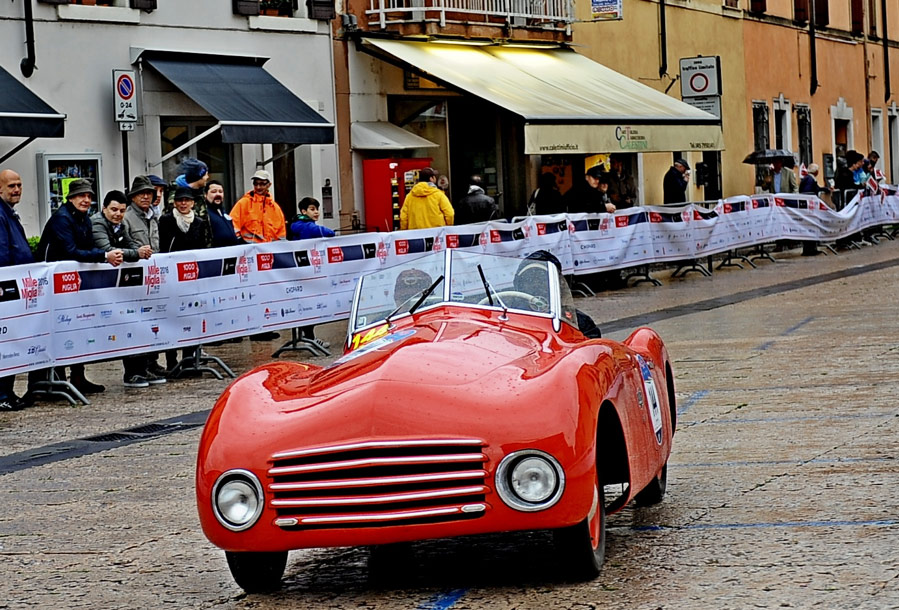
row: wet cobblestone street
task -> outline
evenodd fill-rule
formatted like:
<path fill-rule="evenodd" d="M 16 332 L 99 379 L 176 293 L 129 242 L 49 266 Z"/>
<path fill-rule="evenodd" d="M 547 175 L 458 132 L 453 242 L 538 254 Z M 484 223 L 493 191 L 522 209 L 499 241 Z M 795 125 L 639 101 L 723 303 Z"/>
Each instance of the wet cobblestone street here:
<path fill-rule="evenodd" d="M 899 607 L 899 330 L 899 240 L 837 255 L 800 258 L 798 249 L 779 254 L 777 263 L 760 261 L 758 269 L 733 269 L 672 279 L 669 270 L 653 271 L 664 286 L 642 285 L 576 301 L 611 338 L 624 339 L 635 324 L 646 321 L 662 335 L 673 358 L 679 413 L 665 501 L 651 508 L 628 508 L 610 518 L 605 566 L 598 580 L 569 584 L 554 568 L 549 537 L 540 533 L 421 543 L 408 556 L 386 560 L 361 547 L 291 552 L 283 590 L 274 595 L 246 595 L 233 583 L 223 556 L 201 533 L 192 490 L 199 426 L 80 456 L 28 465 L 0 475 L 0 553 L 4 576 L 0 581 L 0 608 L 264 608 L 643 609 L 844 608 L 880 610 Z M 0 413 L 0 465 L 25 452 L 88 437 L 195 414 L 209 409 L 228 382 L 208 378 L 180 380 L 138 391 L 122 388 L 120 362 L 88 365 L 88 376 L 110 388 L 87 407 L 45 402 L 21 412 Z M 245 342 L 210 348 L 240 374 L 267 360 L 279 343 Z M 339 353 L 345 327 L 338 322 L 316 329 L 332 345 L 333 358 L 309 359 L 297 352 L 283 358 L 328 363 Z"/>

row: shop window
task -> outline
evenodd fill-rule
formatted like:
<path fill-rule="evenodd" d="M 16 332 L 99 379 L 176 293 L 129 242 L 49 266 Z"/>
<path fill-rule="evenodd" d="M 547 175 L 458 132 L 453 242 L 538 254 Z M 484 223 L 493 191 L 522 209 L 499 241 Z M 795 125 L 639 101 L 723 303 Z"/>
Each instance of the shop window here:
<path fill-rule="evenodd" d="M 161 167 L 152 168 L 151 173 L 161 174 L 169 183 L 177 177 L 181 161 L 189 157 L 197 158 L 207 164 L 211 178 L 221 181 L 225 188 L 226 210 L 244 193 L 242 183 L 235 185 L 230 177 L 231 173 L 228 168 L 232 167 L 231 158 L 231 146 L 221 142 L 221 130 L 217 130 L 173 157 L 166 160 Z M 182 118 L 161 118 L 161 151 L 164 156 L 215 125 L 212 120 Z"/>

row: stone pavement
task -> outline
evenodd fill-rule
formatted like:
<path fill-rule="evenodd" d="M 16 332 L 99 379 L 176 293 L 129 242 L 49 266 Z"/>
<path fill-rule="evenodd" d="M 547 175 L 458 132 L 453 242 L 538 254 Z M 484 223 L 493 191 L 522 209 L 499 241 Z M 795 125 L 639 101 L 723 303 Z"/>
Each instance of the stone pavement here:
<path fill-rule="evenodd" d="M 712 277 L 669 278 L 670 270 L 654 272 L 665 284 L 657 289 L 646 284 L 577 301 L 613 339 L 625 338 L 635 320 L 648 319 L 665 340 L 674 361 L 680 413 L 666 499 L 655 508 L 627 508 L 610 519 L 606 565 L 597 581 L 570 585 L 554 575 L 548 537 L 540 533 L 416 545 L 412 557 L 384 566 L 363 548 L 293 552 L 282 593 L 247 597 L 232 582 L 221 552 L 210 545 L 199 530 L 192 489 L 198 428 L 0 475 L 0 549 L 4 578 L 0 579 L 0 608 L 500 608 L 845 608 L 868 609 L 899 608 L 899 406 L 899 316 L 895 315 L 899 274 L 899 241 L 838 255 L 801 258 L 796 250 L 778 254 L 778 263 L 761 262 L 758 269 L 716 271 Z M 45 402 L 23 412 L 0 414 L 0 456 L 206 410 L 227 384 L 207 378 L 185 380 L 143 390 L 122 389 L 120 363 L 90 364 L 87 376 L 110 387 L 87 408 Z M 267 360 L 277 344 L 243 342 L 210 349 L 240 373 Z M 339 350 L 343 329 L 338 322 L 317 330 Z"/>

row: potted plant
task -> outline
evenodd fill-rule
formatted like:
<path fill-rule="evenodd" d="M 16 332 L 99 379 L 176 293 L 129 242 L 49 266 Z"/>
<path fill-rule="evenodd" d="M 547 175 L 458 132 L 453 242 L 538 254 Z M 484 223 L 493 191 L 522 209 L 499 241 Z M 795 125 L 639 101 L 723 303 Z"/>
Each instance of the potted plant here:
<path fill-rule="evenodd" d="M 292 10 L 292 0 L 260 0 L 260 14 L 278 16 L 291 16 Z"/>

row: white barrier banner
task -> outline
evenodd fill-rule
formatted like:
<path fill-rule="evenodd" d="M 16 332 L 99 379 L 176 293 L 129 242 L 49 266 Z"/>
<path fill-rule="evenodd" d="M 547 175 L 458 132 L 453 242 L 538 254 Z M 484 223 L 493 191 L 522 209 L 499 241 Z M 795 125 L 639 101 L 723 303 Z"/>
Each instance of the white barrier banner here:
<path fill-rule="evenodd" d="M 387 233 L 376 233 L 155 255 L 149 260 L 114 268 L 107 265 L 66 262 L 0 268 L 0 376 L 61 364 L 107 359 L 198 344 L 270 330 L 293 328 L 347 318 L 359 275 L 452 247 L 520 257 L 543 248 L 559 257 L 565 273 L 584 274 L 662 262 L 688 260 L 781 239 L 833 241 L 875 226 L 899 223 L 899 199 L 893 186 L 872 195 L 856 198 L 838 213 L 813 196 L 792 194 L 741 196 L 720 200 L 711 209 L 695 204 L 630 208 L 613 214 L 579 214 L 529 217 L 510 223 L 495 221 L 479 224 Z"/>
<path fill-rule="evenodd" d="M 52 306 L 51 266 L 42 263 L 0 268 L 0 335 L 0 377 L 45 366 L 52 362 L 52 343 L 55 328 Z"/>

